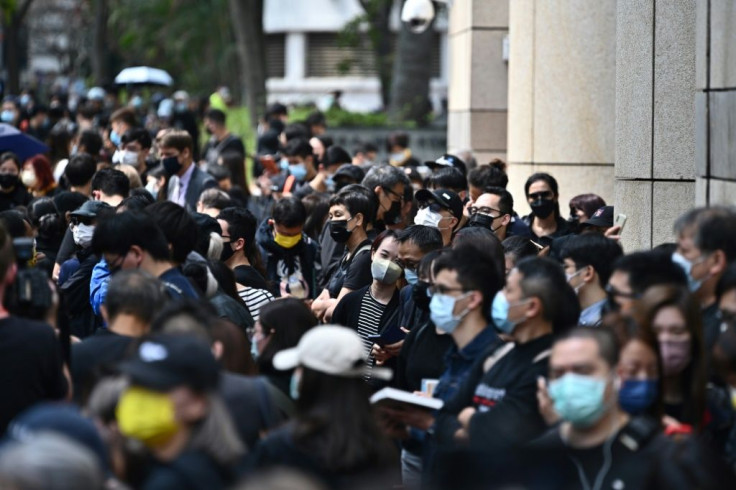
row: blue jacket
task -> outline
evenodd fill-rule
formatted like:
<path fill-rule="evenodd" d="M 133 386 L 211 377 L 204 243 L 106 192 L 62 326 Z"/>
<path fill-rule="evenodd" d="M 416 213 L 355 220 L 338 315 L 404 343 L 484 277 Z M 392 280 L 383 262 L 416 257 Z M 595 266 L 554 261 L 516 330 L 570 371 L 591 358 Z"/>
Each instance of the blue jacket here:
<path fill-rule="evenodd" d="M 93 268 L 90 283 L 90 295 L 89 300 L 94 313 L 99 316 L 101 315 L 100 307 L 105 301 L 111 273 L 107 263 L 103 257 Z"/>

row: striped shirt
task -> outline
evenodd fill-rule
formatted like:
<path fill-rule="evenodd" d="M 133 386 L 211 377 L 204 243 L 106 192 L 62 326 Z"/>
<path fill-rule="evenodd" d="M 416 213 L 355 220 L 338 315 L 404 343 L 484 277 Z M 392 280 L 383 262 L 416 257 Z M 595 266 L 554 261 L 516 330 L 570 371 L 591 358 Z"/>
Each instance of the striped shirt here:
<path fill-rule="evenodd" d="M 367 336 L 379 334 L 380 321 L 387 305 L 380 304 L 372 295 L 370 286 L 363 297 L 359 314 L 358 323 L 358 333 L 361 338 L 366 349 L 366 352 L 369 357 L 367 364 L 369 368 L 373 366 L 375 362 L 374 358 L 370 355 L 373 344 L 373 341 L 369 340 Z M 365 377 L 369 379 L 369 375 Z"/>
<path fill-rule="evenodd" d="M 274 299 L 273 295 L 265 289 L 261 289 L 246 287 L 243 289 L 238 291 L 238 294 L 245 303 L 254 321 L 258 321 L 260 309 L 263 305 L 275 300 Z"/>

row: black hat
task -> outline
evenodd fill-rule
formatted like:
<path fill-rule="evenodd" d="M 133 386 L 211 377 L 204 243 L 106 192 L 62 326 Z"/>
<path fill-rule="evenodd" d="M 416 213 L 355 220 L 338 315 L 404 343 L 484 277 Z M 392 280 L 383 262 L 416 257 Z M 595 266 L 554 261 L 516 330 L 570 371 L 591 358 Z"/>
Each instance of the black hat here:
<path fill-rule="evenodd" d="M 184 334 L 156 334 L 148 337 L 142 341 L 138 348 L 134 359 L 120 363 L 120 369 L 122 373 L 129 375 L 133 384 L 164 392 L 180 386 L 186 386 L 196 391 L 203 392 L 213 391 L 217 388 L 219 380 L 219 366 L 207 344 L 198 338 Z"/>
<path fill-rule="evenodd" d="M 93 218 L 97 216 L 100 212 L 108 209 L 112 209 L 111 206 L 104 202 L 94 200 L 90 200 L 83 203 L 79 208 L 69 214 L 73 217 L 86 217 Z"/>
<path fill-rule="evenodd" d="M 609 228 L 613 226 L 613 215 L 614 211 L 613 206 L 603 206 L 597 210 L 589 219 L 581 224 L 581 226 L 593 226 L 604 227 Z"/>
<path fill-rule="evenodd" d="M 467 173 L 466 165 L 460 158 L 454 155 L 450 154 L 445 154 L 434 161 L 429 161 L 425 162 L 425 165 L 433 170 L 444 167 L 454 167 L 459 169 L 463 174 Z"/>
<path fill-rule="evenodd" d="M 345 164 L 340 166 L 333 176 L 333 179 L 337 179 L 342 177 L 350 179 L 358 183 L 362 182 L 365 174 L 363 170 L 359 167 L 355 165 L 351 164 Z"/>
<path fill-rule="evenodd" d="M 434 190 L 422 189 L 415 194 L 415 198 L 417 202 L 436 202 L 442 207 L 449 210 L 456 219 L 460 220 L 463 212 L 463 204 L 456 192 L 445 189 L 438 189 Z"/>

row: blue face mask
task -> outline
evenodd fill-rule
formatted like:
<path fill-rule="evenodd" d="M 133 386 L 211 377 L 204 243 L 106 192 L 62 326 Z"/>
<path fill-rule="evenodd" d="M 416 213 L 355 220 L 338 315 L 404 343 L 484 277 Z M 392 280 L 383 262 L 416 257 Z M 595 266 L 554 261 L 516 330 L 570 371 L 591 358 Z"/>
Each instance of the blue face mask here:
<path fill-rule="evenodd" d="M 327 192 L 332 193 L 335 191 L 335 182 L 332 176 L 331 175 L 325 178 L 325 185 Z"/>
<path fill-rule="evenodd" d="M 418 282 L 418 278 L 416 270 L 406 268 L 404 271 L 405 278 L 407 282 L 411 285 L 413 285 L 417 283 Z"/>
<path fill-rule="evenodd" d="M 3 110 L 0 114 L 0 120 L 5 123 L 11 123 L 14 119 L 14 112 L 10 110 Z"/>
<path fill-rule="evenodd" d="M 289 168 L 289 164 L 288 159 L 284 158 L 283 158 L 279 161 L 279 165 L 280 169 L 285 170 L 286 170 Z"/>
<path fill-rule="evenodd" d="M 254 337 L 251 341 L 251 350 L 250 350 L 252 357 L 254 361 L 258 361 L 257 360 L 259 356 L 259 352 L 257 344 L 257 339 Z"/>
<path fill-rule="evenodd" d="M 639 415 L 643 413 L 652 406 L 658 395 L 659 385 L 657 379 L 645 379 L 643 380 L 631 379 L 623 382 L 619 392 L 619 404 L 623 410 L 632 415 Z"/>
<path fill-rule="evenodd" d="M 457 315 L 453 314 L 456 302 L 468 296 L 469 292 L 457 298 L 443 294 L 435 293 L 432 297 L 429 305 L 431 322 L 441 331 L 450 335 L 455 330 L 462 319 L 468 312 L 467 308 L 463 313 Z"/>
<path fill-rule="evenodd" d="M 306 167 L 302 164 L 297 164 L 293 165 L 289 165 L 288 168 L 290 175 L 295 176 L 296 180 L 300 182 L 304 181 L 307 175 L 307 171 Z"/>
<path fill-rule="evenodd" d="M 113 129 L 110 133 L 109 138 L 112 143 L 117 147 L 120 145 L 121 141 L 121 136 L 114 130 Z"/>
<path fill-rule="evenodd" d="M 493 300 L 491 310 L 491 314 L 494 324 L 499 331 L 510 335 L 514 330 L 519 321 L 513 322 L 508 319 L 510 305 L 503 291 L 498 291 Z M 516 304 L 520 304 L 527 301 L 524 300 Z"/>
<path fill-rule="evenodd" d="M 684 272 L 687 277 L 689 290 L 692 292 L 695 292 L 700 289 L 703 279 L 699 280 L 694 279 L 692 275 L 692 268 L 694 264 L 680 253 L 676 252 L 672 256 L 672 262 L 679 266 Z"/>
<path fill-rule="evenodd" d="M 301 376 L 295 371 L 292 375 L 290 382 L 290 396 L 293 400 L 297 400 L 300 394 L 299 391 L 300 386 Z"/>
<path fill-rule="evenodd" d="M 553 381 L 549 385 L 549 394 L 554 403 L 555 411 L 565 420 L 577 427 L 590 427 L 601 418 L 605 411 L 604 396 L 607 380 L 573 373 L 568 373 L 558 379 Z"/>

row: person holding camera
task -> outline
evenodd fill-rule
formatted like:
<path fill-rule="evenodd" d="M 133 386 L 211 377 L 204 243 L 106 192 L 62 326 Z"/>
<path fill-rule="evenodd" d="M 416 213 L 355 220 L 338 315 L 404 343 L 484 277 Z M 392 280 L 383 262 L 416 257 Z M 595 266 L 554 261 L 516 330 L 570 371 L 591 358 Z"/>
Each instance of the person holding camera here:
<path fill-rule="evenodd" d="M 0 392 L 3 400 L 0 404 L 0 437 L 3 436 L 10 421 L 19 413 L 39 401 L 63 399 L 68 393 L 68 385 L 64 373 L 61 349 L 54 330 L 47 324 L 12 315 L 8 310 L 6 292 L 14 284 L 18 270 L 18 266 L 12 238 L 4 226 L 0 225 Z"/>

